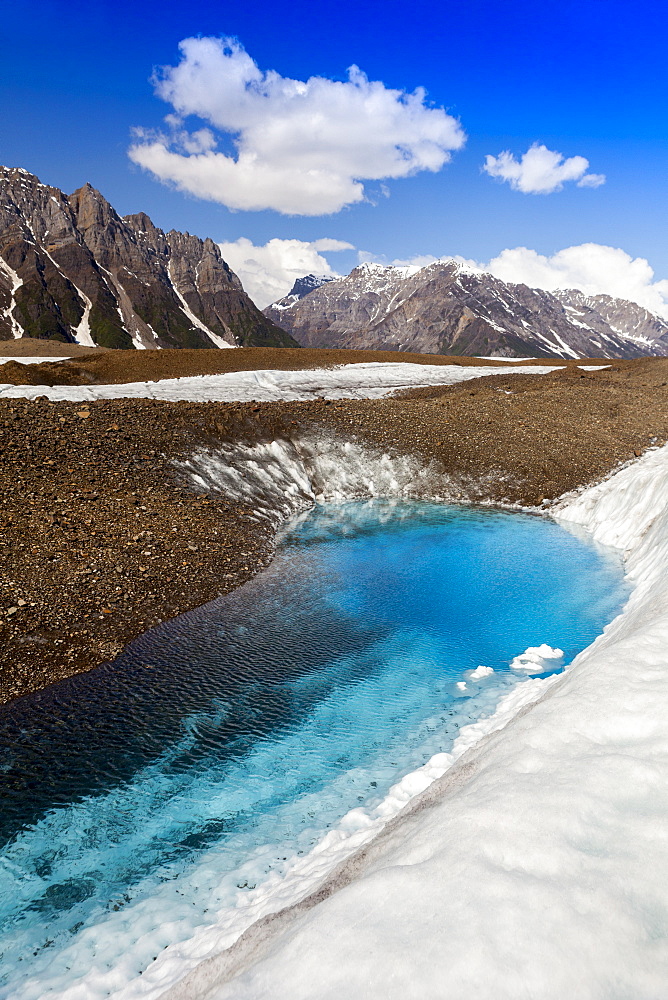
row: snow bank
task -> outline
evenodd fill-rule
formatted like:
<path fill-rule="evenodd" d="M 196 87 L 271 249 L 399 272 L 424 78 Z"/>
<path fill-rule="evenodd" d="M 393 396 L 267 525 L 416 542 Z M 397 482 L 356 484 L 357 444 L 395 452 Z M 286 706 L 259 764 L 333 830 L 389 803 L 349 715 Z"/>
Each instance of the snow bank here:
<path fill-rule="evenodd" d="M 61 361 L 70 360 L 70 356 L 60 356 L 56 357 L 48 356 L 41 356 L 37 357 L 31 356 L 0 356 L 0 366 L 12 361 L 21 364 L 36 364 L 56 362 Z M 5 388 L 4 383 L 0 388 L 0 390 Z"/>
<path fill-rule="evenodd" d="M 356 808 L 348 812 L 308 855 L 295 861 L 285 876 L 272 876 L 255 891 L 245 892 L 236 911 L 227 911 L 219 923 L 197 933 L 193 939 L 171 947 L 137 980 L 122 992 L 123 1000 L 138 998 L 145 1000 L 194 1000 L 201 997 L 218 996 L 216 983 L 238 962 L 237 948 L 218 954 L 238 940 L 243 958 L 248 954 L 248 938 L 253 948 L 274 925 L 275 920 L 289 919 L 302 908 L 298 903 L 329 878 L 334 885 L 345 870 L 345 863 L 356 850 L 364 849 L 423 793 L 427 792 L 468 751 L 487 736 L 503 728 L 513 717 L 536 701 L 557 678 L 552 677 L 544 680 L 533 679 L 518 685 L 500 701 L 494 715 L 464 727 L 449 753 L 437 753 L 423 766 L 408 774 L 393 786 L 380 804 L 373 809 Z M 241 935 L 248 927 L 251 933 L 239 941 Z M 309 993 L 309 997 L 320 997 L 320 993 Z M 175 980 L 177 985 L 164 991 Z M 194 970 L 184 978 L 184 971 Z"/>
<path fill-rule="evenodd" d="M 294 401 L 321 398 L 380 398 L 393 391 L 431 385 L 450 385 L 477 377 L 509 373 L 508 367 L 488 367 L 373 362 L 347 365 L 336 368 L 295 371 L 262 370 L 114 385 L 82 386 L 20 386 L 0 384 L 0 397 L 18 397 L 31 399 L 46 395 L 49 399 L 78 401 L 119 398 L 149 398 L 168 401 Z M 542 374 L 556 370 L 559 366 L 512 366 L 511 374 L 523 373 Z"/>
<path fill-rule="evenodd" d="M 411 810 L 384 830 L 368 848 L 345 866 L 317 905 L 305 904 L 253 929 L 234 950 L 201 964 L 169 997 L 271 1000 L 342 997 L 510 1000 L 521 998 L 597 1000 L 657 1000 L 664 997 L 668 971 L 668 784 L 665 780 L 668 748 L 668 447 L 650 454 L 602 484 L 565 500 L 555 516 L 587 529 L 598 541 L 624 549 L 634 591 L 624 612 L 559 678 L 527 680 L 515 690 L 542 699 L 528 712 L 509 705 L 495 732 L 474 746 L 481 734 L 462 732 L 467 756 L 435 781 Z"/>

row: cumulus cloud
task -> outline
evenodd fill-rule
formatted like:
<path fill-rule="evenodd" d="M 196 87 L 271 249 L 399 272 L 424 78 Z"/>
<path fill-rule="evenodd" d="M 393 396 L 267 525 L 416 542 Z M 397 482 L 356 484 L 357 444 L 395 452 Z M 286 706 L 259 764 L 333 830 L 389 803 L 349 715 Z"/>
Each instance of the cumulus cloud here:
<path fill-rule="evenodd" d="M 550 150 L 544 145 L 534 144 L 518 159 L 509 151 L 502 152 L 497 156 L 487 155 L 482 169 L 491 176 L 507 182 L 513 189 L 524 193 L 547 194 L 562 190 L 564 183 L 571 181 L 576 183 L 578 187 L 596 188 L 605 183 L 606 175 L 588 173 L 589 161 L 583 156 L 564 157 L 561 153 Z"/>
<path fill-rule="evenodd" d="M 337 273 L 322 254 L 326 252 L 335 252 L 354 249 L 351 244 L 336 239 L 324 238 L 309 242 L 292 239 L 271 239 L 265 245 L 256 246 L 248 239 L 243 237 L 235 241 L 219 244 L 223 256 L 240 278 L 245 289 L 258 307 L 262 308 L 282 297 L 289 292 L 296 279 L 311 273 L 338 277 Z"/>
<path fill-rule="evenodd" d="M 364 181 L 406 177 L 422 170 L 439 171 L 466 139 L 459 122 L 442 108 L 429 107 L 422 87 L 411 93 L 386 87 L 382 82 L 369 80 L 357 67 L 351 67 L 344 82 L 315 76 L 303 81 L 286 78 L 273 71 L 262 71 L 235 38 L 188 38 L 180 43 L 181 60 L 177 66 L 164 67 L 154 80 L 156 94 L 175 109 L 166 119 L 167 134 L 154 134 L 138 131 L 129 158 L 162 180 L 196 196 L 240 210 L 273 209 L 285 214 L 314 215 L 334 213 L 365 198 Z M 182 126 L 186 116 L 195 115 L 208 126 L 191 133 Z M 219 142 L 211 128 L 234 142 L 234 154 L 215 149 Z"/>
<path fill-rule="evenodd" d="M 419 254 L 406 258 L 396 258 L 391 262 L 393 266 L 404 267 L 414 267 L 421 268 L 436 262 L 439 259 L 427 254 Z"/>
<path fill-rule="evenodd" d="M 591 243 L 564 248 L 551 256 L 540 255 L 536 251 L 523 247 L 505 250 L 482 267 L 504 281 L 524 284 L 549 290 L 560 288 L 577 288 L 589 295 L 606 294 L 636 302 L 653 312 L 668 319 L 668 280 L 655 280 L 654 271 L 647 260 L 640 257 L 634 258 L 622 249 Z"/>

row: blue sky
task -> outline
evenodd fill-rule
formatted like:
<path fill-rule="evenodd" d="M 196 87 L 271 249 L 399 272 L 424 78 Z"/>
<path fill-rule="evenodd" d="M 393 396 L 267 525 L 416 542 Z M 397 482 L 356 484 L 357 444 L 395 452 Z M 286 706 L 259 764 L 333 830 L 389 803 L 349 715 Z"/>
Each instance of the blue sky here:
<path fill-rule="evenodd" d="M 69 192 L 88 180 L 102 191 L 122 214 L 144 209 L 160 227 L 185 229 L 229 244 L 244 237 L 259 246 L 271 239 L 313 241 L 327 238 L 351 243 L 356 249 L 327 255 L 338 270 L 349 270 L 361 250 L 383 261 L 452 254 L 487 262 L 509 248 L 523 246 L 548 257 L 568 247 L 590 243 L 620 248 L 633 258 L 647 258 L 658 279 L 668 278 L 668 246 L 665 239 L 667 154 L 665 49 L 668 9 L 664 3 L 619 3 L 609 0 L 524 2 L 410 3 L 317 2 L 261 3 L 256 0 L 182 3 L 35 0 L 27 13 L 17 5 L 5 6 L 0 32 L 2 36 L 0 162 L 24 167 Z M 270 210 L 238 210 L 173 189 L 128 160 L 132 128 L 161 129 L 173 107 L 156 96 L 150 78 L 154 67 L 178 65 L 181 40 L 194 37 L 235 36 L 262 71 L 275 70 L 281 77 L 304 81 L 314 76 L 343 81 L 351 63 L 385 87 L 408 92 L 425 87 L 425 108 L 443 108 L 460 122 L 467 140 L 436 173 L 422 168 L 409 177 L 363 180 L 366 199 L 329 214 L 301 216 Z M 518 160 L 535 143 L 568 157 L 586 157 L 590 174 L 606 176 L 599 187 L 579 187 L 571 180 L 549 195 L 525 193 L 481 170 L 485 158 L 509 150 Z M 184 117 L 185 128 L 211 127 L 211 120 Z M 231 141 L 214 128 L 221 150 L 233 154 Z"/>

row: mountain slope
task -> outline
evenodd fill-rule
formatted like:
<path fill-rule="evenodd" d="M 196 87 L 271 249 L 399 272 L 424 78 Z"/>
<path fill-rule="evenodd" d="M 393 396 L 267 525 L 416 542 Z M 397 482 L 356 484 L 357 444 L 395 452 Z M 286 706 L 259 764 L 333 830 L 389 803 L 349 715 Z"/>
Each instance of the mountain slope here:
<path fill-rule="evenodd" d="M 26 336 L 114 348 L 277 346 L 294 346 L 292 338 L 263 315 L 244 292 L 241 283 L 222 258 L 217 243 L 174 231 L 164 233 L 143 213 L 121 218 L 106 199 L 88 183 L 68 197 L 22 169 L 0 167 L 0 340 Z"/>
<path fill-rule="evenodd" d="M 638 346 L 641 353 L 651 354 L 658 344 L 661 348 L 660 354 L 668 354 L 668 324 L 665 320 L 636 303 L 604 294 L 589 296 L 576 289 L 554 290 L 553 294 L 562 302 L 572 321 L 577 320 L 581 321 L 593 311 L 600 317 L 605 328 L 600 331 L 604 340 L 611 330 L 612 334 L 621 336 L 627 341 Z"/>
<path fill-rule="evenodd" d="M 266 316 L 289 332 L 302 346 L 361 348 L 461 355 L 533 356 L 570 358 L 596 356 L 624 358 L 668 354 L 668 323 L 631 303 L 601 295 L 589 298 L 576 291 L 552 293 L 515 284 L 507 284 L 489 274 L 474 271 L 452 261 L 440 261 L 421 268 L 362 264 L 346 277 L 323 284 L 298 298 L 292 294 L 263 310 Z"/>

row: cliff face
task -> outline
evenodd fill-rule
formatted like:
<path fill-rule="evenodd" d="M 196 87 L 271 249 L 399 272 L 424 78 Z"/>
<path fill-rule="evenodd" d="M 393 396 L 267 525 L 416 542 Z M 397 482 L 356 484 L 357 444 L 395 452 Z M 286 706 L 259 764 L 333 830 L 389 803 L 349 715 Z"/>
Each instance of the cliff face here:
<path fill-rule="evenodd" d="M 68 196 L 21 169 L 0 167 L 0 339 L 26 336 L 114 348 L 295 346 L 291 337 L 262 314 L 244 292 L 241 283 L 222 258 L 217 243 L 175 231 L 164 233 L 143 213 L 121 218 L 106 199 L 88 184 Z"/>
<path fill-rule="evenodd" d="M 573 290 L 554 293 L 503 282 L 489 274 L 475 272 L 452 261 L 442 261 L 420 268 L 365 264 L 353 270 L 349 276 L 322 284 L 300 297 L 292 294 L 263 310 L 266 316 L 289 332 L 302 346 L 377 349 L 461 355 L 537 356 L 571 358 L 593 356 L 620 358 L 668 354 L 668 323 L 633 303 L 604 296 L 587 297 Z"/>

